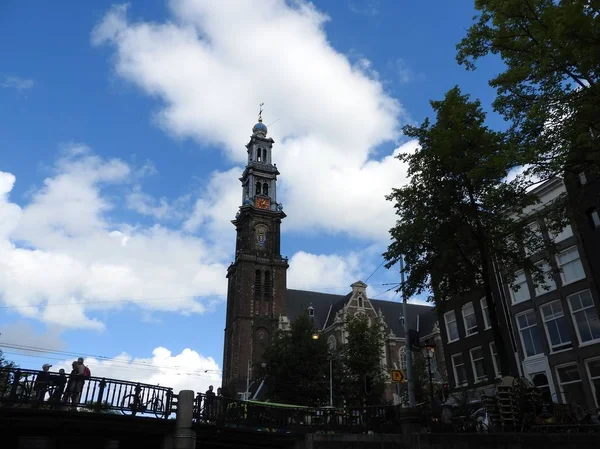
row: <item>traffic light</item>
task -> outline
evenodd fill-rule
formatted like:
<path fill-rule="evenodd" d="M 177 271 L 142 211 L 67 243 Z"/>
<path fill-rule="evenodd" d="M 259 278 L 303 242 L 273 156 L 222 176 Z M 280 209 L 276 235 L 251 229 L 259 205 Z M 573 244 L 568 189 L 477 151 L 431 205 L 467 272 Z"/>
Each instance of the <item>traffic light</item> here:
<path fill-rule="evenodd" d="M 448 383 L 444 383 L 442 386 L 442 390 L 443 398 L 444 401 L 447 401 L 449 397 L 449 385 Z"/>

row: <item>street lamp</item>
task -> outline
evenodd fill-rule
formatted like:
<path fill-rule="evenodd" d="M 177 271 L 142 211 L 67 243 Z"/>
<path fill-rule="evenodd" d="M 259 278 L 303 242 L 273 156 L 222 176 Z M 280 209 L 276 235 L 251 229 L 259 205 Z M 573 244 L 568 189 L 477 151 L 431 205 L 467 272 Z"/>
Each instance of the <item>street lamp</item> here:
<path fill-rule="evenodd" d="M 313 340 L 318 340 L 320 337 L 318 332 L 313 332 L 312 337 Z"/>
<path fill-rule="evenodd" d="M 433 384 L 432 380 L 433 380 L 431 364 L 435 356 L 435 345 L 424 345 L 423 356 L 427 359 L 428 363 L 429 384 L 430 388 L 430 395 L 431 407 L 433 407 L 434 396 L 433 389 Z"/>
<path fill-rule="evenodd" d="M 329 356 L 329 391 L 330 389 L 329 406 L 333 408 L 333 374 L 332 363 L 333 357 Z M 319 333 L 315 331 L 312 335 L 312 339 L 317 341 L 320 337 Z"/>

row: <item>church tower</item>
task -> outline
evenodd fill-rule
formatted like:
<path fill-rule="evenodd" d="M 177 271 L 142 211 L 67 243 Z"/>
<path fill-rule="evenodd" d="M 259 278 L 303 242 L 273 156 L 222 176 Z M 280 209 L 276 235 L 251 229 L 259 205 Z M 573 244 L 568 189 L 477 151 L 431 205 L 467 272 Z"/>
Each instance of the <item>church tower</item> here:
<path fill-rule="evenodd" d="M 280 227 L 282 219 L 286 217 L 281 204 L 277 203 L 276 186 L 278 171 L 272 160 L 273 140 L 268 135 L 260 113 L 258 123 L 253 127 L 250 142 L 246 145 L 248 157 L 246 167 L 240 179 L 242 186 L 242 203 L 233 222 L 237 234 L 235 259 L 227 271 L 228 286 L 222 381 L 225 394 L 231 397 L 238 397 L 247 391 L 259 370 L 263 353 L 277 328 L 279 316 L 285 313 L 286 273 L 288 266 L 287 259 L 280 255 Z"/>

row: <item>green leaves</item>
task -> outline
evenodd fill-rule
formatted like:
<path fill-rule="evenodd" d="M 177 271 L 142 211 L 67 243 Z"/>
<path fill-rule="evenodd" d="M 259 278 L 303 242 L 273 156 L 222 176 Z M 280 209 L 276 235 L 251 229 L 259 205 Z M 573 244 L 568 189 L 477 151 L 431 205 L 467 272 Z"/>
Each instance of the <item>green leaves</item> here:
<path fill-rule="evenodd" d="M 503 114 L 511 124 L 510 137 L 518 146 L 520 164 L 532 164 L 534 172 L 547 177 L 565 172 L 577 173 L 586 167 L 598 172 L 600 165 L 600 115 L 597 110 L 600 103 L 600 29 L 598 25 L 600 12 L 597 2 L 586 0 L 475 0 L 475 6 L 479 13 L 464 39 L 457 46 L 457 61 L 472 71 L 478 59 L 489 54 L 498 54 L 506 65 L 506 70 L 490 81 L 490 85 L 496 88 L 498 95 L 494 103 L 495 110 Z"/>

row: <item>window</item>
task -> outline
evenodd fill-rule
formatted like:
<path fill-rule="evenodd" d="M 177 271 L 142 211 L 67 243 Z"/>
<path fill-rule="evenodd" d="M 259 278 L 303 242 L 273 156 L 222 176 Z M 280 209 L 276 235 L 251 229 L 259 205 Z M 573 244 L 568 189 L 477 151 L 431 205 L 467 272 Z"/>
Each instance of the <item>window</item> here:
<path fill-rule="evenodd" d="M 480 301 L 484 321 L 484 325 L 486 330 L 490 328 L 491 326 L 491 322 L 489 310 L 487 305 L 487 301 L 486 298 L 482 298 Z"/>
<path fill-rule="evenodd" d="M 565 319 L 562 306 L 560 301 L 555 301 L 541 307 L 541 313 L 551 350 L 556 351 L 572 347 L 571 341 Z"/>
<path fill-rule="evenodd" d="M 262 161 L 262 157 L 261 159 L 262 153 L 261 148 L 258 148 L 257 151 L 257 161 L 260 162 Z"/>
<path fill-rule="evenodd" d="M 597 312 L 589 289 L 570 296 L 567 298 L 575 324 L 576 329 L 580 343 L 585 343 L 600 339 L 600 323 Z"/>
<path fill-rule="evenodd" d="M 314 308 L 311 306 L 309 306 L 307 310 L 310 317 L 314 317 Z"/>
<path fill-rule="evenodd" d="M 530 357 L 543 352 L 539 330 L 534 312 L 530 310 L 516 317 L 525 355 L 525 357 Z"/>
<path fill-rule="evenodd" d="M 406 351 L 406 347 L 404 346 L 402 347 L 401 347 L 399 351 L 399 355 L 400 369 L 405 370 L 406 370 L 407 366 L 407 360 Z"/>
<path fill-rule="evenodd" d="M 265 273 L 264 286 L 264 299 L 267 300 L 271 298 L 271 278 L 270 271 L 266 271 Z"/>
<path fill-rule="evenodd" d="M 533 385 L 541 391 L 543 400 L 548 403 L 554 402 L 553 399 L 548 378 L 545 372 L 537 372 L 539 373 L 534 373 L 530 375 Z"/>
<path fill-rule="evenodd" d="M 533 240 L 529 243 L 533 243 L 533 247 L 528 247 L 528 245 L 524 245 L 525 256 L 529 256 L 534 253 L 539 249 L 540 242 L 543 238 L 539 224 L 536 222 L 532 222 L 525 227 L 529 229 L 527 230 L 532 234 L 530 238 Z M 526 236 L 529 237 L 529 235 Z"/>
<path fill-rule="evenodd" d="M 562 402 L 568 404 L 576 403 L 581 406 L 585 406 L 586 402 L 581 383 L 580 373 L 576 364 L 570 364 L 555 368 L 556 369 Z"/>
<path fill-rule="evenodd" d="M 487 378 L 485 371 L 483 353 L 481 346 L 470 350 L 470 354 L 471 360 L 475 381 L 479 382 Z"/>
<path fill-rule="evenodd" d="M 474 310 L 473 303 L 468 303 L 463 306 L 462 309 L 463 320 L 464 322 L 466 334 L 468 336 L 478 333 L 476 318 Z"/>
<path fill-rule="evenodd" d="M 466 368 L 465 367 L 462 354 L 455 354 L 451 356 L 453 368 L 455 381 L 457 387 L 459 387 L 467 384 Z"/>
<path fill-rule="evenodd" d="M 268 183 L 263 183 L 263 193 L 264 195 L 268 195 L 269 193 L 269 188 Z"/>
<path fill-rule="evenodd" d="M 500 377 L 501 373 L 500 372 L 500 363 L 498 354 L 495 342 L 491 342 L 489 345 L 490 347 L 490 351 L 492 358 L 493 365 L 495 374 L 496 377 Z"/>
<path fill-rule="evenodd" d="M 444 319 L 445 319 L 448 341 L 449 342 L 453 342 L 459 339 L 459 335 L 456 321 L 455 312 L 451 311 L 444 314 Z"/>
<path fill-rule="evenodd" d="M 561 232 L 555 235 L 552 231 L 549 230 L 548 233 L 550 238 L 554 243 L 558 243 L 568 238 L 573 236 L 573 232 L 571 226 L 567 225 Z"/>
<path fill-rule="evenodd" d="M 254 290 L 255 297 L 256 299 L 260 298 L 261 288 L 261 273 L 260 269 L 255 271 Z"/>
<path fill-rule="evenodd" d="M 557 263 L 560 270 L 563 284 L 564 285 L 571 283 L 584 278 L 585 274 L 579 256 L 578 251 L 576 247 L 571 247 L 557 255 Z"/>
<path fill-rule="evenodd" d="M 598 211 L 598 210 L 592 208 L 588 211 L 588 215 L 592 229 L 596 229 L 600 228 L 600 215 Z"/>
<path fill-rule="evenodd" d="M 357 300 L 358 304 L 359 309 L 364 307 L 364 301 L 362 295 L 359 295 Z"/>
<path fill-rule="evenodd" d="M 535 286 L 536 297 L 556 289 L 556 284 L 554 280 L 551 266 L 546 261 L 541 261 L 535 265 L 542 271 L 544 278 L 544 284 L 540 284 Z"/>
<path fill-rule="evenodd" d="M 265 149 L 263 149 L 263 162 L 266 163 L 267 163 L 267 150 Z"/>
<path fill-rule="evenodd" d="M 329 349 L 331 350 L 335 350 L 337 345 L 337 343 L 336 339 L 334 335 L 330 335 L 327 340 Z"/>
<path fill-rule="evenodd" d="M 262 194 L 261 193 L 261 188 L 262 184 L 260 182 L 256 182 L 256 190 L 255 194 L 258 195 Z"/>
<path fill-rule="evenodd" d="M 530 299 L 530 295 L 525 274 L 526 273 L 522 270 L 515 273 L 515 279 L 513 283 L 510 287 L 510 291 L 514 304 L 522 302 Z"/>
<path fill-rule="evenodd" d="M 580 172 L 578 176 L 579 176 L 579 181 L 581 186 L 585 185 L 587 182 L 587 178 L 585 172 Z"/>
<path fill-rule="evenodd" d="M 600 358 L 595 358 L 597 359 L 586 360 L 586 366 L 592 389 L 597 408 L 600 407 Z"/>

